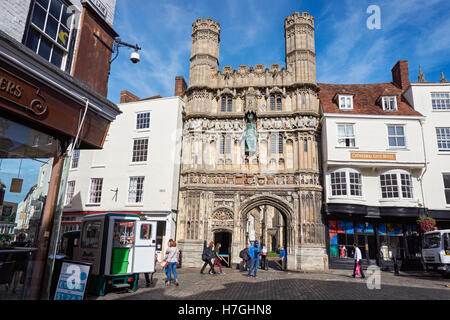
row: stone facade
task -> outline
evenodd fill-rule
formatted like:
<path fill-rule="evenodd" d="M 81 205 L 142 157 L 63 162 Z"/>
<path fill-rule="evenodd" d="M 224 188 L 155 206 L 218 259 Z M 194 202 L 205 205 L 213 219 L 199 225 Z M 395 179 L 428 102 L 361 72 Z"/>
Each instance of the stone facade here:
<path fill-rule="evenodd" d="M 186 110 L 183 134 L 182 164 L 177 235 L 177 241 L 183 252 L 183 266 L 198 266 L 202 265 L 201 256 L 204 244 L 214 239 L 214 232 L 231 232 L 231 260 L 233 265 L 240 262 L 239 254 L 248 239 L 247 226 L 249 212 L 258 207 L 272 206 L 284 216 L 287 242 L 288 270 L 325 270 L 328 265 L 325 247 L 325 229 L 321 216 L 322 191 L 319 152 L 319 106 L 314 43 L 314 18 L 306 12 L 300 13 L 296 12 L 285 19 L 286 67 L 281 69 L 279 63 L 271 64 L 270 69 L 260 64 L 253 66 L 241 65 L 237 71 L 230 66 L 224 66 L 222 71 L 218 70 L 219 62 L 220 24 L 212 19 L 199 19 L 193 23 L 189 87 L 185 92 Z M 248 152 L 246 142 L 246 126 L 252 123 L 256 126 L 256 152 Z"/>

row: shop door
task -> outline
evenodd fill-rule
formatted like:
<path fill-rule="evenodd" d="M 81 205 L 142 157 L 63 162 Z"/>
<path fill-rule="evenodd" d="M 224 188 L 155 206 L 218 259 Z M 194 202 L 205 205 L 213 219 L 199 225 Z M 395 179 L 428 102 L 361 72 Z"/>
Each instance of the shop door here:
<path fill-rule="evenodd" d="M 368 235 L 367 238 L 369 253 L 369 259 L 372 260 L 376 260 L 377 252 L 377 248 L 376 239 L 375 235 Z"/>
<path fill-rule="evenodd" d="M 136 229 L 133 256 L 133 262 L 132 273 L 146 273 L 155 271 L 155 262 L 156 240 L 156 222 L 138 221 L 136 223 Z"/>

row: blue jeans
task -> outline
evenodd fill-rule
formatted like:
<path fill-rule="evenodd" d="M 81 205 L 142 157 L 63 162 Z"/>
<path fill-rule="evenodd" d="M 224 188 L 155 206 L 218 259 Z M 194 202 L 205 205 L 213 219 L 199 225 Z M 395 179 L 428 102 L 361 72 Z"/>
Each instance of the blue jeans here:
<path fill-rule="evenodd" d="M 254 271 L 254 276 L 256 277 L 257 272 L 259 265 L 259 259 L 257 258 L 253 258 L 252 260 L 251 258 L 249 272 L 248 271 L 248 276 L 250 276 L 252 272 L 253 269 Z"/>
<path fill-rule="evenodd" d="M 175 281 L 177 280 L 176 265 L 178 264 L 175 262 L 171 262 L 173 263 L 169 263 L 166 269 L 167 281 L 170 282 L 171 280 L 171 273 L 173 273 Z"/>

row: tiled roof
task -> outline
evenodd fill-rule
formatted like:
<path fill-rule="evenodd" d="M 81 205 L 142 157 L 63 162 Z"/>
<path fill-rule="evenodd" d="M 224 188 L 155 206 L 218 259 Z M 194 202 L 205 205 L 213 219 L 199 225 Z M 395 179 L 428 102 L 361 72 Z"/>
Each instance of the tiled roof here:
<path fill-rule="evenodd" d="M 419 112 L 415 111 L 402 96 L 402 90 L 400 89 L 392 83 L 357 84 L 329 84 L 319 83 L 320 90 L 319 97 L 324 113 L 356 114 L 367 115 L 392 115 L 415 116 L 422 116 Z M 380 101 L 376 101 L 382 96 L 397 96 L 397 101 L 398 111 L 383 111 Z M 353 95 L 353 110 L 340 110 L 338 105 L 337 94 L 349 94 Z"/>

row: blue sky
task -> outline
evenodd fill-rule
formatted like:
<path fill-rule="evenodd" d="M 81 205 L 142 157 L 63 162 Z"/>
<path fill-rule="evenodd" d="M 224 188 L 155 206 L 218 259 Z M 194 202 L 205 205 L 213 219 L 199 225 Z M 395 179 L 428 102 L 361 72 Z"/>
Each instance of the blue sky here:
<path fill-rule="evenodd" d="M 367 83 L 391 81 L 391 69 L 398 60 L 409 60 L 410 81 L 416 81 L 420 64 L 427 81 L 439 81 L 441 69 L 450 81 L 450 0 L 335 0 L 331 1 L 315 0 L 224 0 L 220 1 L 204 0 L 177 1 L 147 0 L 117 0 L 114 25 L 122 40 L 133 44 L 137 43 L 142 47 L 140 64 L 132 64 L 129 60 L 130 51 L 122 47 L 119 57 L 112 65 L 108 98 L 118 104 L 121 90 L 127 89 L 143 99 L 153 95 L 172 96 L 174 92 L 174 77 L 181 74 L 188 82 L 192 23 L 198 18 L 212 18 L 220 23 L 221 35 L 219 68 L 231 64 L 235 70 L 240 64 L 253 65 L 261 63 L 269 67 L 271 63 L 279 63 L 285 67 L 284 18 L 294 12 L 308 11 L 315 19 L 315 30 L 317 81 L 328 83 Z M 369 5 L 378 5 L 381 10 L 381 30 L 369 30 L 365 24 L 370 15 L 366 11 Z"/>

